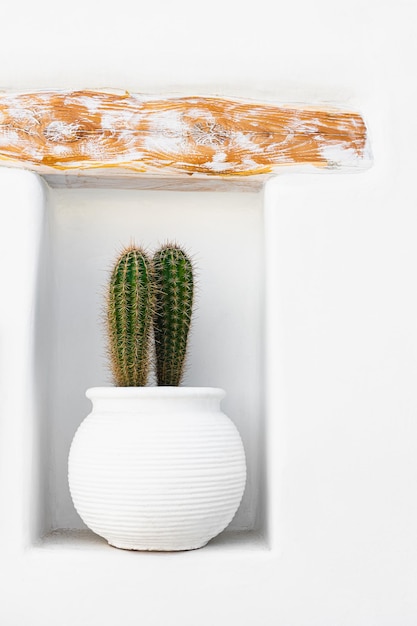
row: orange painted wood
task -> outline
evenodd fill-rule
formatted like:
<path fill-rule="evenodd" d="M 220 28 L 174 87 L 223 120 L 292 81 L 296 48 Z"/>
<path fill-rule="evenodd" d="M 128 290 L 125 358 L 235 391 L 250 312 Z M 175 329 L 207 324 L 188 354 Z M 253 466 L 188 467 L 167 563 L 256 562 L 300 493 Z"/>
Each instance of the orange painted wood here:
<path fill-rule="evenodd" d="M 252 176 L 272 173 L 287 165 L 309 165 L 319 167 L 363 167 L 367 160 L 367 129 L 360 114 L 336 109 L 282 106 L 212 97 L 188 97 L 154 98 L 137 95 L 85 90 L 81 91 L 55 91 L 0 95 L 0 163 L 21 166 L 43 173 L 82 171 L 110 168 L 115 175 L 120 172 L 162 176 L 186 176 L 192 174 L 204 177 Z"/>

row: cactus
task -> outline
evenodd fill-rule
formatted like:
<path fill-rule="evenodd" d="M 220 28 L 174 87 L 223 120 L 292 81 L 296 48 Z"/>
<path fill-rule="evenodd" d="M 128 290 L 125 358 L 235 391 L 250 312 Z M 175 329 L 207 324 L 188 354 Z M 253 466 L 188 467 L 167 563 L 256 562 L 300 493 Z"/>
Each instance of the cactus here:
<path fill-rule="evenodd" d="M 112 371 L 116 386 L 144 386 L 147 382 L 150 361 L 149 352 L 150 331 L 152 322 L 153 310 L 153 290 L 152 265 L 151 261 L 143 250 L 131 245 L 123 250 L 116 262 L 111 276 L 108 290 L 107 311 L 107 326 L 109 343 L 108 347 Z"/>
<path fill-rule="evenodd" d="M 178 386 L 183 375 L 192 310 L 194 285 L 192 262 L 183 250 L 177 245 L 168 243 L 156 252 L 153 259 L 155 287 L 155 303 L 154 326 L 157 384 L 161 386 Z"/>

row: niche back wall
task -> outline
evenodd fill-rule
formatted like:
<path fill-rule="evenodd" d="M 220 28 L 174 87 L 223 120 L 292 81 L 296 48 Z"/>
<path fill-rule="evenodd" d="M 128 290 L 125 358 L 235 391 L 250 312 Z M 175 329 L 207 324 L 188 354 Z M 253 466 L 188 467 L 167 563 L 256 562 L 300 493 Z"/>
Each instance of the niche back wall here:
<path fill-rule="evenodd" d="M 184 384 L 194 386 L 220 386 L 228 392 L 223 404 L 225 412 L 234 420 L 242 435 L 248 460 L 248 482 L 243 502 L 231 528 L 238 530 L 251 530 L 259 523 L 261 443 L 263 426 L 263 248 L 263 222 L 261 193 L 197 193 L 86 189 L 53 189 L 49 191 L 50 233 L 52 280 L 47 299 L 53 318 L 52 330 L 49 334 L 50 380 L 49 420 L 50 424 L 50 491 L 47 529 L 84 527 L 73 507 L 67 484 L 67 456 L 73 435 L 80 422 L 91 410 L 90 402 L 84 397 L 87 387 L 113 384 L 106 357 L 103 317 L 106 284 L 112 264 L 121 248 L 133 241 L 151 251 L 169 239 L 183 244 L 194 258 L 197 276 L 196 305 Z"/>

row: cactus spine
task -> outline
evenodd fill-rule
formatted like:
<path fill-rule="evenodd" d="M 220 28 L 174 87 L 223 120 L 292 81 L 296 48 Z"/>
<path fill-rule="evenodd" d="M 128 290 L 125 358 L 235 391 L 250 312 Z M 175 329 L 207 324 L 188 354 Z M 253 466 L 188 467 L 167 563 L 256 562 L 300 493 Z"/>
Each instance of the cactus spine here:
<path fill-rule="evenodd" d="M 108 291 L 107 314 L 107 326 L 109 342 L 109 356 L 116 386 L 144 386 L 147 382 L 150 361 L 149 352 L 150 331 L 153 313 L 153 289 L 152 266 L 151 261 L 143 250 L 131 245 L 123 250 L 116 262 L 111 277 Z"/>
<path fill-rule="evenodd" d="M 154 325 L 157 381 L 159 386 L 178 386 L 183 375 L 192 310 L 194 285 L 192 262 L 183 250 L 175 244 L 166 244 L 156 252 L 153 259 L 155 286 L 155 305 Z"/>

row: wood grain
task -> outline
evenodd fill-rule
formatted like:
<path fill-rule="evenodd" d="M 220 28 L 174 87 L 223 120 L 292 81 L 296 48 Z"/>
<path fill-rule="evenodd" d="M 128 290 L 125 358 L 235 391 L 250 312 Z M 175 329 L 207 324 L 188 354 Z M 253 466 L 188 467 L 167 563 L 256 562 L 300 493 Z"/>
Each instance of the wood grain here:
<path fill-rule="evenodd" d="M 112 169 L 113 174 L 126 173 L 168 177 L 194 175 L 201 177 L 259 176 L 276 172 L 283 166 L 306 165 L 322 168 L 365 167 L 369 160 L 366 125 L 360 114 L 336 109 L 282 106 L 212 97 L 189 97 L 155 98 L 132 94 L 119 94 L 102 91 L 83 90 L 79 91 L 54 91 L 0 95 L 0 161 L 5 165 L 18 165 L 43 173 Z"/>

